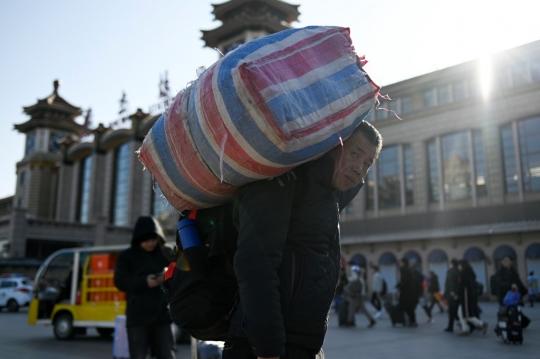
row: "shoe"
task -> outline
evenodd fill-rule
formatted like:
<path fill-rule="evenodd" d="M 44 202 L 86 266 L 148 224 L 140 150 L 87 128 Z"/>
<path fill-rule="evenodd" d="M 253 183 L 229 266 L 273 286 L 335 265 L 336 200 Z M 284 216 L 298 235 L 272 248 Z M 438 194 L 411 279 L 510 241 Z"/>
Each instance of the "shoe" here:
<path fill-rule="evenodd" d="M 429 318 L 427 322 L 428 324 L 432 324 L 435 323 L 435 318 L 431 317 L 433 318 Z"/>
<path fill-rule="evenodd" d="M 415 321 L 414 323 L 411 323 L 407 326 L 413 328 L 419 327 L 418 326 L 418 325 Z"/>
<path fill-rule="evenodd" d="M 467 331 L 463 331 L 457 334 L 459 336 L 469 336 L 470 333 Z"/>
<path fill-rule="evenodd" d="M 484 322 L 482 326 L 482 331 L 483 335 L 486 335 L 487 329 L 488 327 L 488 323 Z"/>
<path fill-rule="evenodd" d="M 372 328 L 376 325 L 376 321 L 371 321 L 367 328 Z"/>
<path fill-rule="evenodd" d="M 453 329 L 449 328 L 445 328 L 444 331 L 444 332 L 453 333 Z"/>

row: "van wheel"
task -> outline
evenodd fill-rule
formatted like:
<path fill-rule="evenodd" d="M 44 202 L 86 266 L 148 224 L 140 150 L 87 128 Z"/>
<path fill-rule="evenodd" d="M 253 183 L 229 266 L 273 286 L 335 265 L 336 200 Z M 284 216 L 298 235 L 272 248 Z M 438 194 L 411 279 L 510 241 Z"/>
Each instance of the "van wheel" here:
<path fill-rule="evenodd" d="M 7 308 L 9 312 L 18 312 L 19 310 L 19 306 L 16 300 L 12 299 L 10 299 L 7 303 Z"/>
<path fill-rule="evenodd" d="M 100 327 L 96 328 L 97 331 L 101 337 L 108 337 L 114 332 L 114 328 L 105 328 Z"/>
<path fill-rule="evenodd" d="M 62 313 L 57 316 L 54 321 L 54 328 L 53 328 L 56 339 L 61 340 L 70 340 L 74 338 L 75 332 L 73 325 L 73 320 L 71 314 L 67 313 Z"/>

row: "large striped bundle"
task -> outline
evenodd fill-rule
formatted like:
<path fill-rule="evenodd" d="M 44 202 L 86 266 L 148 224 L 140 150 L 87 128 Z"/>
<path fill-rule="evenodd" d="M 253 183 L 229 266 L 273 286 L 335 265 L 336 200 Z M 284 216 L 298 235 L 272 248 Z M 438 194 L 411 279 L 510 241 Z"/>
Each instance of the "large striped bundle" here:
<path fill-rule="evenodd" d="M 347 28 L 327 27 L 306 27 L 308 28 L 287 30 L 249 42 L 230 53 L 204 72 L 192 86 L 177 95 L 173 105 L 156 123 L 144 141 L 140 154 L 141 161 L 154 176 L 170 203 L 179 210 L 210 207 L 223 203 L 234 196 L 236 187 L 256 180 L 278 176 L 300 164 L 320 156 L 348 137 L 373 106 L 379 89 L 362 70 L 363 60 L 355 54 Z"/>

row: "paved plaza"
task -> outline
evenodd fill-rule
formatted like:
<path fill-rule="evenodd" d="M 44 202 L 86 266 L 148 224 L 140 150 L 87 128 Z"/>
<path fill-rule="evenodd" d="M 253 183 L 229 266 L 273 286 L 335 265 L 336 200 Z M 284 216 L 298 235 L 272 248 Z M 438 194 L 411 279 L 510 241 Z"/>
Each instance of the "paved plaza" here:
<path fill-rule="evenodd" d="M 524 311 L 531 319 L 533 323 L 524 332 L 524 344 L 515 346 L 504 344 L 495 335 L 493 331 L 496 320 L 497 305 L 493 303 L 480 303 L 484 312 L 482 317 L 490 324 L 486 337 L 477 331 L 468 337 L 459 337 L 455 334 L 443 333 L 447 319 L 447 314 L 435 314 L 436 322 L 432 324 L 426 324 L 427 318 L 421 309 L 417 309 L 419 328 L 392 327 L 388 318 L 379 319 L 377 325 L 372 329 L 367 329 L 368 320 L 359 314 L 356 318 L 357 328 L 339 328 L 336 314 L 331 314 L 329 328 L 324 347 L 326 359 L 393 358 L 419 358 L 434 359 L 455 358 L 464 359 L 469 358 L 480 359 L 484 358 L 533 359 L 540 358 L 540 304 L 533 308 L 524 307 Z M 72 341 L 64 342 L 58 341 L 54 338 L 51 327 L 26 325 L 27 314 L 25 310 L 19 313 L 8 313 L 3 310 L 0 314 L 0 359 L 65 359 L 69 358 L 98 359 L 112 358 L 112 338 L 101 339 L 94 330 L 89 330 L 88 335 L 77 337 Z M 178 345 L 177 359 L 190 359 L 190 345 Z"/>

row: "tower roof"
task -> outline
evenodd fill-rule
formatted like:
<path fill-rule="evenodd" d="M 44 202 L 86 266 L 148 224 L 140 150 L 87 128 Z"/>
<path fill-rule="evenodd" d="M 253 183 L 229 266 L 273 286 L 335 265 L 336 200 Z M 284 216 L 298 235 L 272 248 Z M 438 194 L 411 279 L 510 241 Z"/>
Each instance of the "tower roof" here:
<path fill-rule="evenodd" d="M 298 20 L 299 13 L 298 8 L 301 5 L 293 5 L 280 0 L 232 0 L 219 4 L 211 4 L 214 8 L 213 12 L 216 20 L 220 20 L 226 22 L 228 15 L 238 9 L 248 4 L 258 5 L 260 6 L 267 5 L 280 12 L 281 12 L 281 19 L 289 23 Z"/>
<path fill-rule="evenodd" d="M 215 15 L 215 19 L 224 22 L 221 26 L 212 30 L 202 30 L 203 35 L 202 38 L 205 42 L 205 46 L 213 48 L 217 47 L 220 43 L 240 33 L 244 30 L 265 30 L 269 33 L 273 33 L 290 28 L 290 22 L 297 21 L 299 14 L 298 9 L 299 5 L 292 5 L 280 0 L 232 0 L 221 4 L 214 4 L 213 14 Z"/>
<path fill-rule="evenodd" d="M 24 133 L 29 131 L 36 127 L 48 127 L 61 129 L 74 132 L 78 132 L 82 129 L 82 125 L 76 123 L 75 119 L 82 114 L 81 108 L 72 105 L 60 96 L 57 92 L 61 81 L 55 80 L 53 84 L 54 89 L 52 94 L 47 97 L 42 99 L 38 99 L 34 105 L 23 107 L 24 113 L 30 116 L 30 120 L 24 123 L 14 125 L 15 129 Z"/>

